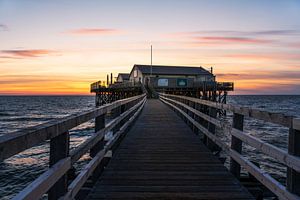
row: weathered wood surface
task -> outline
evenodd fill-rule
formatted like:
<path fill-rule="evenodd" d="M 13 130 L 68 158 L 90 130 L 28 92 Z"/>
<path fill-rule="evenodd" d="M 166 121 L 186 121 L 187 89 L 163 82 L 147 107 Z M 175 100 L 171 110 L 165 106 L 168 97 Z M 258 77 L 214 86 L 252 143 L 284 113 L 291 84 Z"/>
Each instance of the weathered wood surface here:
<path fill-rule="evenodd" d="M 169 108 L 158 100 L 148 100 L 141 115 L 122 142 L 90 194 L 86 199 L 253 199 L 246 189 L 234 178 L 222 164 L 203 144 L 200 140 L 184 122 Z"/>
<path fill-rule="evenodd" d="M 91 175 L 91 174 L 95 172 L 101 163 L 102 159 L 105 158 L 107 153 L 109 152 L 110 154 L 112 153 L 111 148 L 122 134 L 124 134 L 127 128 L 132 124 L 139 114 L 143 108 L 144 105 L 146 101 L 146 99 L 142 99 L 144 100 L 140 102 L 133 107 L 132 108 L 137 107 L 135 106 L 139 107 L 138 109 L 122 127 L 120 127 L 120 130 L 116 133 L 115 134 L 112 139 L 108 141 L 104 148 L 96 154 L 92 160 L 84 168 L 68 188 L 68 193 L 63 197 L 59 199 L 62 200 L 64 199 L 67 200 L 73 200 L 76 196 L 79 191 L 87 180 Z"/>
<path fill-rule="evenodd" d="M 247 133 L 233 128 L 230 133 L 232 135 L 241 140 L 245 143 L 250 145 L 250 146 L 254 147 L 258 150 L 259 150 L 269 156 L 297 171 L 300 171 L 300 157 L 298 156 L 294 156 L 290 154 L 286 151 L 279 148 L 271 144 L 265 142 Z"/>
<path fill-rule="evenodd" d="M 92 160 L 76 178 L 72 183 L 68 189 L 67 184 L 67 171 L 71 168 L 73 163 L 89 150 L 93 148 L 103 137 L 105 133 L 121 123 L 122 120 L 127 119 L 126 117 L 130 117 L 125 124 L 122 121 L 122 126 L 116 135 L 120 136 L 124 131 L 135 119 L 143 107 L 146 100 L 145 94 L 138 99 L 134 98 L 129 98 L 133 101 L 121 101 L 134 105 L 131 107 L 127 104 L 122 104 L 119 106 L 125 105 L 129 108 L 127 111 L 122 113 L 119 117 L 114 119 L 109 123 L 105 125 L 104 115 L 97 115 L 95 122 L 95 135 L 85 141 L 69 154 L 69 132 L 64 133 L 52 138 L 50 142 L 50 168 L 13 198 L 16 199 L 38 199 L 42 197 L 42 195 L 49 191 L 48 196 L 49 199 L 57 199 L 63 196 L 68 190 L 68 194 L 65 199 L 72 199 L 86 180 L 94 170 L 97 165 L 109 150 L 110 146 L 115 142 L 114 137 L 113 141 L 109 140 L 110 145 L 102 146 L 99 152 L 97 149 L 95 156 Z M 121 102 L 115 102 L 115 104 L 119 104 Z M 114 107 L 114 103 L 109 105 Z"/>
<path fill-rule="evenodd" d="M 269 112 L 251 108 L 228 104 L 224 104 L 216 102 L 189 97 L 185 96 L 172 95 L 168 94 L 161 94 L 159 95 L 164 96 L 170 98 L 178 98 L 190 101 L 219 109 L 224 110 L 243 115 L 246 117 L 251 117 L 268 122 L 279 124 L 286 127 L 292 127 L 294 122 L 295 126 L 299 126 L 299 120 L 298 122 L 294 121 L 293 123 L 293 116 L 289 116 L 281 113 L 277 113 Z"/>
<path fill-rule="evenodd" d="M 289 154 L 290 154 L 299 158 L 300 154 L 300 132 L 299 127 L 295 126 L 294 125 L 295 129 L 291 128 L 289 130 L 289 139 L 288 150 Z M 300 171 L 297 171 L 291 168 L 287 168 L 287 186 L 288 190 L 298 195 L 300 195 Z M 297 127 L 298 129 L 298 130 L 296 129 Z"/>
<path fill-rule="evenodd" d="M 160 100 L 170 106 L 186 118 L 186 120 L 190 122 L 200 130 L 204 134 L 213 141 L 220 147 L 227 152 L 230 157 L 252 175 L 266 187 L 279 197 L 279 199 L 300 200 L 300 197 L 296 195 L 298 187 L 292 187 L 288 190 L 280 183 L 268 174 L 259 168 L 254 164 L 241 155 L 237 150 L 232 149 L 228 146 L 219 138 L 205 128 L 191 117 L 183 110 L 188 108 L 186 107 L 182 110 L 176 106 L 180 105 L 166 97 L 160 96 Z M 261 141 L 249 135 L 238 129 L 242 129 L 241 123 L 236 123 L 241 120 L 236 120 L 230 133 L 237 138 L 242 140 L 244 142 L 255 147 L 258 146 L 257 148 L 261 150 L 265 153 L 275 158 L 278 157 L 278 161 L 281 161 L 289 166 L 293 169 L 299 167 L 299 157 L 293 156 L 289 154 L 285 153 L 274 146 Z M 290 176 L 290 183 L 287 184 L 296 185 L 299 183 L 297 178 L 298 174 L 300 174 L 295 171 L 287 175 Z M 289 141 L 296 141 L 290 138 Z M 240 124 L 239 127 L 235 125 Z"/>
<path fill-rule="evenodd" d="M 38 199 L 50 189 L 70 168 L 71 166 L 71 162 L 70 158 L 66 158 L 61 160 L 54 165 L 31 183 L 20 193 L 16 195 L 13 199 L 14 200 L 29 200 Z"/>
<path fill-rule="evenodd" d="M 251 146 L 261 151 L 267 155 L 272 157 L 282 163 L 297 171 L 300 171 L 300 156 L 294 156 L 283 150 L 273 145 L 263 141 L 250 135 L 249 133 L 241 131 L 237 129 L 232 127 L 228 124 L 220 121 L 209 116 L 195 109 L 175 100 L 167 98 L 162 96 L 160 97 L 174 104 L 178 107 L 189 110 L 199 117 L 209 122 L 214 124 L 225 132 L 225 134 L 230 134 Z M 300 129 L 299 123 L 300 121 L 298 118 L 293 118 L 293 126 L 295 130 L 297 126 Z M 199 124 L 198 128 L 206 135 L 210 135 L 209 131 L 203 127 L 199 128 L 200 124 Z M 194 120 L 193 118 L 188 120 Z M 220 145 L 221 139 L 219 143 L 219 147 Z"/>
<path fill-rule="evenodd" d="M 243 131 L 243 128 L 244 116 L 236 113 L 234 113 L 233 118 L 233 128 L 237 129 L 241 131 Z M 240 174 L 241 168 L 240 164 L 235 161 L 235 160 L 231 158 L 230 161 L 230 172 L 238 178 L 240 178 Z M 233 135 L 232 134 L 231 143 L 231 148 L 240 154 L 241 154 L 242 150 L 242 140 L 241 140 Z"/>
<path fill-rule="evenodd" d="M 92 119 L 105 113 L 108 111 L 118 107 L 139 98 L 141 98 L 145 95 L 138 95 L 130 98 L 119 100 L 109 104 L 87 111 L 83 113 L 76 114 L 63 118 L 55 120 L 19 131 L 5 135 L 0 137 L 0 161 L 1 161 L 34 146 L 35 146 L 47 140 L 55 137 L 79 125 Z"/>
<path fill-rule="evenodd" d="M 65 158 L 69 156 L 69 142 L 70 138 L 69 136 L 69 132 L 66 132 L 50 140 L 50 155 L 49 166 L 51 167 L 55 165 L 60 160 Z M 64 174 L 51 188 L 48 193 L 48 200 L 55 200 L 59 198 L 61 196 L 67 191 L 68 179 L 67 174 Z"/>
<path fill-rule="evenodd" d="M 99 129 L 101 126 L 98 124 L 96 125 L 97 129 L 95 129 L 96 133 L 81 144 L 75 149 L 72 151 L 70 153 L 72 164 L 76 162 L 82 156 L 86 153 L 87 153 L 89 149 L 90 149 L 103 139 L 105 134 L 113 129 L 113 127 L 114 127 L 123 120 L 135 110 L 141 106 L 144 100 L 142 101 L 141 101 L 129 109 L 125 112 L 121 114 L 121 116 L 112 120 L 108 123 L 107 123 L 105 127 L 100 130 Z M 103 122 L 104 121 L 100 122 L 103 123 Z"/>

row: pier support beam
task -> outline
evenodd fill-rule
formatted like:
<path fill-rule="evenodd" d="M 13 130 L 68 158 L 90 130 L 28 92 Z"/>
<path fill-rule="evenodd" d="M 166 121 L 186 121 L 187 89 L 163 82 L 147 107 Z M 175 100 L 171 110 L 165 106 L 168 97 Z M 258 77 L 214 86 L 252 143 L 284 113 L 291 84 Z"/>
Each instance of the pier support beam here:
<path fill-rule="evenodd" d="M 93 148 L 91 148 L 90 152 L 90 156 L 93 157 L 95 157 L 97 153 L 103 149 L 105 144 L 104 137 L 99 141 L 99 142 L 95 144 Z M 95 133 L 99 131 L 100 130 L 105 127 L 105 114 L 104 114 L 95 118 Z M 97 181 L 105 165 L 105 159 L 103 159 L 93 172 L 92 179 L 95 183 Z"/>
<path fill-rule="evenodd" d="M 290 127 L 289 132 L 288 153 L 295 156 L 300 156 L 300 119 L 294 119 L 293 124 L 293 128 L 291 128 Z M 289 191 L 295 194 L 300 195 L 300 172 L 298 172 L 295 170 L 288 167 L 287 170 L 287 182 L 286 186 Z"/>
<path fill-rule="evenodd" d="M 57 163 L 60 160 L 67 157 L 69 154 L 69 132 L 65 132 L 65 133 L 59 135 L 55 137 L 50 140 L 50 158 L 49 163 L 50 167 Z M 55 183 L 49 191 L 48 194 L 48 199 L 51 200 L 56 200 L 67 192 L 68 182 L 67 184 L 68 179 L 67 174 L 65 174 Z"/>
<path fill-rule="evenodd" d="M 212 140 L 207 137 L 206 136 L 207 141 L 206 142 L 207 146 L 210 150 L 214 151 L 218 149 L 218 147 Z M 216 108 L 210 107 L 209 108 L 209 116 L 213 118 L 216 118 L 217 116 L 217 112 Z M 208 122 L 208 131 L 213 134 L 215 134 L 216 128 L 216 126 L 212 123 Z"/>
<path fill-rule="evenodd" d="M 243 131 L 243 128 L 244 116 L 236 113 L 234 113 L 233 120 L 233 128 Z M 230 161 L 230 171 L 233 175 L 239 179 L 240 177 L 241 166 L 235 160 L 231 158 Z M 242 151 L 242 141 L 234 136 L 232 136 L 231 143 L 231 149 L 235 150 L 236 152 L 241 153 Z"/>

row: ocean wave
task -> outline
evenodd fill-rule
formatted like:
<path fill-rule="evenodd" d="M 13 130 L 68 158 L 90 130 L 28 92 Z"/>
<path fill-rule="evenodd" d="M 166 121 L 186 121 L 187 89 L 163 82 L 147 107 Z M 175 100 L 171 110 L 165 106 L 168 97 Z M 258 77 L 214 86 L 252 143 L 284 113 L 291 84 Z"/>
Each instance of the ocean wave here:
<path fill-rule="evenodd" d="M 1 113 L 0 111 L 0 117 L 3 116 L 14 116 L 16 114 L 8 113 Z"/>
<path fill-rule="evenodd" d="M 22 121 L 47 121 L 55 119 L 56 118 L 51 118 L 43 117 L 39 118 L 35 117 L 15 117 L 11 118 L 1 119 L 1 121 L 6 122 L 12 122 L 17 121 L 15 122 Z"/>

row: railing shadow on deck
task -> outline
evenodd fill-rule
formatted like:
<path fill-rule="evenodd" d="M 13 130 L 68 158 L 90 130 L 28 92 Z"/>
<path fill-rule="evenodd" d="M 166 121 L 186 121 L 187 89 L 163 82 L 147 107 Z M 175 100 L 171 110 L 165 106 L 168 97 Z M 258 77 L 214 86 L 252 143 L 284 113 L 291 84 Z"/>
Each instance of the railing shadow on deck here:
<path fill-rule="evenodd" d="M 230 172 L 238 178 L 240 177 L 241 166 L 272 192 L 281 199 L 300 199 L 300 124 L 300 119 L 289 116 L 279 113 L 274 113 L 243 107 L 220 103 L 184 96 L 172 95 L 160 93 L 160 100 L 167 104 L 185 120 L 193 128 L 196 133 L 201 132 L 205 137 L 204 143 L 208 146 L 212 148 L 216 145 L 227 153 L 230 157 Z M 243 131 L 244 117 L 249 117 L 281 125 L 285 127 L 289 128 L 289 135 L 288 152 L 281 149 L 271 144 L 265 142 Z M 265 154 L 275 159 L 279 162 L 287 166 L 287 182 L 286 187 L 262 170 L 249 160 L 242 155 L 242 148 L 243 142 L 255 148 Z M 216 118 L 218 109 L 228 111 L 233 113 L 233 124 L 229 126 Z M 231 146 L 225 144 L 220 138 L 215 135 L 215 127 L 226 128 L 231 136 Z"/>
<path fill-rule="evenodd" d="M 89 177 L 96 180 L 103 168 L 101 163 L 110 152 L 113 146 L 116 145 L 116 141 L 122 136 L 138 115 L 146 102 L 146 94 L 136 96 L 116 101 L 91 110 L 86 112 L 73 115 L 60 119 L 56 120 L 20 131 L 6 135 L 0 137 L 0 162 L 27 149 L 31 148 L 49 140 L 50 140 L 50 166 L 48 170 L 42 174 L 12 199 L 40 199 L 44 194 L 48 193 L 48 199 L 74 199 L 75 197 Z M 95 133 L 85 141 L 74 149 L 69 152 L 69 130 L 92 119 L 95 119 Z M 74 180 L 68 186 L 68 171 L 72 168 L 73 164 L 89 151 L 92 158 L 88 164 L 84 166 Z M 105 115 L 109 112 L 113 113 L 114 117 L 109 123 L 105 123 Z M 109 141 L 106 141 L 104 135 L 112 130 L 113 135 Z"/>

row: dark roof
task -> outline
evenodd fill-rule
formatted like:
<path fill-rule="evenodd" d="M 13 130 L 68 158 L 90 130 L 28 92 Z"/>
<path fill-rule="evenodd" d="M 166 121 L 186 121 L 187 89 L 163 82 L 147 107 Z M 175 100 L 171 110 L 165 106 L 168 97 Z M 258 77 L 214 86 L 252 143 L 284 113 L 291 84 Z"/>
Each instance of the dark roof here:
<path fill-rule="evenodd" d="M 126 73 L 119 73 L 118 76 L 121 76 L 123 80 L 129 80 L 130 74 Z"/>
<path fill-rule="evenodd" d="M 152 65 L 152 74 L 156 74 L 173 75 L 211 75 L 211 73 L 203 68 L 201 67 L 197 67 L 179 66 L 168 66 L 156 65 Z M 150 74 L 151 72 L 151 65 L 141 65 L 137 64 L 133 66 L 136 67 L 144 74 Z"/>

